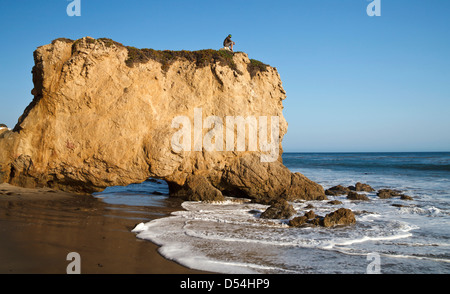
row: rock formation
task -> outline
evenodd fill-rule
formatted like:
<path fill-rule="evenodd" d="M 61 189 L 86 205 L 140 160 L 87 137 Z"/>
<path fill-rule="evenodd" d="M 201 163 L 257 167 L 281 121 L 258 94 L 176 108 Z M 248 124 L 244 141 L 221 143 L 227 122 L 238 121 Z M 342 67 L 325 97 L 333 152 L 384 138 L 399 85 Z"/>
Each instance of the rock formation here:
<path fill-rule="evenodd" d="M 323 226 L 326 227 L 331 227 L 341 225 L 348 225 L 355 224 L 356 222 L 355 216 L 353 212 L 349 209 L 341 208 L 329 214 L 327 214 L 323 220 Z"/>
<path fill-rule="evenodd" d="M 410 196 L 402 194 L 400 197 L 401 200 L 412 200 L 414 199 Z"/>
<path fill-rule="evenodd" d="M 326 215 L 325 217 L 318 216 L 312 211 L 307 212 L 304 216 L 295 217 L 288 222 L 289 226 L 294 227 L 301 227 L 305 225 L 311 225 L 327 227 L 342 226 L 351 225 L 356 223 L 355 215 L 350 209 L 340 208 L 339 209 Z"/>
<path fill-rule="evenodd" d="M 386 189 L 381 189 L 377 192 L 377 196 L 382 199 L 388 199 L 394 197 L 400 197 L 401 200 L 412 200 L 414 199 L 410 196 L 403 194 L 399 191 L 398 190 Z"/>
<path fill-rule="evenodd" d="M 371 192 L 375 191 L 370 185 L 361 183 L 359 182 L 358 181 L 355 185 L 355 191 L 358 191 Z"/>
<path fill-rule="evenodd" d="M 378 198 L 387 199 L 398 196 L 402 196 L 401 195 L 400 191 L 389 189 L 380 189 L 377 193 Z"/>
<path fill-rule="evenodd" d="M 342 186 L 343 185 L 336 185 L 338 186 L 334 186 L 326 190 L 325 189 L 325 194 L 331 196 L 335 196 L 344 195 L 351 191 L 350 188 Z"/>
<path fill-rule="evenodd" d="M 352 200 L 356 200 L 369 201 L 369 199 L 366 195 L 357 193 L 352 191 L 348 193 L 347 198 L 347 199 Z"/>
<path fill-rule="evenodd" d="M 307 216 L 303 215 L 305 216 L 302 216 L 296 217 L 290 220 L 289 219 L 288 225 L 292 227 L 300 227 L 306 224 L 308 220 Z"/>
<path fill-rule="evenodd" d="M 287 200 L 300 199 L 325 199 L 323 188 L 299 173 L 291 173 L 281 162 L 282 149 L 281 142 L 288 128 L 282 113 L 285 94 L 277 69 L 249 59 L 246 53 L 230 53 L 216 50 L 186 51 L 158 51 L 128 47 L 108 39 L 95 39 L 86 37 L 78 40 L 58 39 L 47 45 L 39 47 L 34 53 L 35 65 L 33 69 L 34 99 L 26 109 L 13 130 L 3 131 L 0 135 L 0 181 L 24 187 L 46 187 L 78 193 L 89 193 L 101 191 L 108 186 L 123 185 L 142 182 L 151 177 L 164 180 L 168 183 L 171 195 L 200 200 L 220 200 L 225 195 L 245 197 L 265 201 L 282 196 Z M 226 117 L 265 117 L 269 121 L 278 121 L 279 126 L 258 134 L 257 146 L 252 145 L 247 136 L 245 150 L 238 149 L 239 142 L 226 142 L 228 151 L 208 150 L 202 143 L 220 144 L 219 132 L 212 138 L 207 136 L 210 130 L 219 126 Z M 173 120 L 179 116 L 193 123 L 192 150 L 180 149 L 174 143 L 174 133 L 186 127 Z M 222 133 L 231 128 L 230 133 L 237 136 L 238 128 L 227 124 Z M 273 155 L 274 150 L 276 155 L 273 161 L 261 160 L 264 155 Z M 190 148 L 188 138 L 184 137 L 177 142 Z M 195 123 L 204 124 L 200 131 L 195 133 Z M 275 142 L 272 149 L 262 149 Z M 259 120 L 259 132 L 264 121 Z M 250 130 L 251 122 L 243 128 Z"/>
<path fill-rule="evenodd" d="M 325 194 L 331 196 L 337 196 L 344 195 L 350 192 L 351 191 L 356 191 L 371 192 L 376 191 L 369 185 L 358 182 L 354 185 L 356 186 L 351 186 L 345 187 L 341 185 L 334 186 L 326 190 L 325 189 Z"/>
<path fill-rule="evenodd" d="M 260 217 L 264 219 L 288 219 L 293 215 L 295 214 L 295 210 L 292 205 L 285 200 L 283 199 L 279 199 L 276 201 L 262 213 Z"/>

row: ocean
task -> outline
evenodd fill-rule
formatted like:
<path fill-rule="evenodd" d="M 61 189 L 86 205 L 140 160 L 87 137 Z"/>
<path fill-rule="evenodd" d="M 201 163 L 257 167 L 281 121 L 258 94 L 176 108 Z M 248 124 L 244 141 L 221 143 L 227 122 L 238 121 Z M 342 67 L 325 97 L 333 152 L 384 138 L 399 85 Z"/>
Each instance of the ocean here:
<path fill-rule="evenodd" d="M 343 196 L 327 196 L 331 200 L 339 200 L 343 204 L 331 205 L 324 201 L 296 201 L 292 203 L 299 217 L 309 210 L 323 216 L 342 207 L 351 209 L 356 214 L 356 225 L 330 228 L 318 227 L 291 228 L 287 224 L 288 220 L 261 220 L 259 216 L 268 206 L 230 198 L 221 203 L 183 202 L 184 210 L 175 212 L 169 216 L 138 224 L 133 231 L 137 238 L 152 241 L 160 246 L 159 254 L 190 268 L 222 273 L 245 274 L 330 274 L 334 273 L 351 274 L 375 273 L 396 274 L 450 274 L 450 152 L 435 153 L 283 153 L 283 162 L 293 172 L 300 172 L 326 189 L 336 185 L 350 186 L 359 182 L 368 184 L 376 190 L 387 188 L 399 190 L 414 199 L 407 201 L 398 198 L 381 199 L 373 192 L 359 192 L 367 195 L 371 201 L 352 201 Z M 157 180 L 123 187 L 112 187 L 95 195 L 112 204 L 148 205 L 152 206 L 165 205 L 169 198 L 167 184 Z"/>

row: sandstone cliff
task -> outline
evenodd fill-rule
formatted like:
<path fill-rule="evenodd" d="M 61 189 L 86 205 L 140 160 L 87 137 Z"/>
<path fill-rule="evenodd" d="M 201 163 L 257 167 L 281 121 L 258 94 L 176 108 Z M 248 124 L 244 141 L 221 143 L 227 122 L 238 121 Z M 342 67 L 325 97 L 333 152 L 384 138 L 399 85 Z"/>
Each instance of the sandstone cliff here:
<path fill-rule="evenodd" d="M 138 49 L 124 46 L 108 39 L 94 39 L 87 37 L 76 41 L 59 39 L 34 51 L 35 65 L 33 69 L 34 99 L 24 112 L 14 129 L 0 132 L 0 181 L 24 187 L 47 187 L 79 193 L 89 193 L 100 191 L 109 186 L 142 182 L 151 176 L 168 182 L 171 195 L 200 200 L 220 199 L 225 195 L 240 196 L 265 201 L 282 196 L 287 199 L 325 199 L 323 188 L 299 173 L 292 174 L 281 162 L 281 141 L 287 130 L 287 124 L 282 113 L 285 95 L 279 75 L 275 68 L 250 60 L 244 52 L 228 55 L 212 50 L 193 52 L 182 51 L 177 53 Z M 192 150 L 174 150 L 173 137 L 181 125 L 174 125 L 174 118 L 183 117 L 192 122 L 199 122 L 204 123 L 207 117 L 219 118 L 234 117 L 279 118 L 277 141 L 275 161 L 262 162 L 262 156 L 271 152 L 265 149 L 250 150 L 250 138 L 246 139 L 246 150 L 238 150 L 234 141 L 232 150 L 205 150 L 205 146 L 193 146 L 199 141 L 193 138 Z M 208 129 L 203 124 L 200 135 L 203 143 L 212 126 Z M 266 136 L 277 134 L 273 128 Z M 211 142 L 218 142 L 217 135 Z M 188 143 L 185 137 L 180 143 Z M 233 128 L 233 135 L 239 131 Z M 258 133 L 258 143 L 262 135 Z"/>

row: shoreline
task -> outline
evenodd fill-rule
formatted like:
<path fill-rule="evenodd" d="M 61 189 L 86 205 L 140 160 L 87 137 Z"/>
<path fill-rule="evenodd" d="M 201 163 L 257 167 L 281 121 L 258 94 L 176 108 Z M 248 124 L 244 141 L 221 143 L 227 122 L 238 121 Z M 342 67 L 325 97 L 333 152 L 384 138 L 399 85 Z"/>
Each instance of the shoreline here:
<path fill-rule="evenodd" d="M 66 270 L 71 260 L 65 260 L 70 252 L 80 253 L 81 263 L 81 274 L 205 274 L 209 272 L 193 270 L 165 258 L 158 253 L 159 246 L 151 242 L 138 239 L 131 231 L 136 224 L 167 216 L 174 211 L 182 209 L 180 201 L 169 200 L 166 207 L 135 206 L 108 204 L 92 195 L 78 195 L 53 190 L 48 188 L 30 189 L 18 187 L 3 183 L 0 187 L 0 253 L 0 274 L 66 274 Z"/>

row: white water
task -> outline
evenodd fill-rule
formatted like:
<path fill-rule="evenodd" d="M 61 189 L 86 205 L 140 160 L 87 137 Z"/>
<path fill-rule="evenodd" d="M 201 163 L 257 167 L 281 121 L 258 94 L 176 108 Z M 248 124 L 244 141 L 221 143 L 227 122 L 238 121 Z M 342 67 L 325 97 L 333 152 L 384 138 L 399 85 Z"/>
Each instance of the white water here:
<path fill-rule="evenodd" d="M 186 211 L 175 212 L 171 217 L 158 219 L 148 223 L 138 225 L 134 230 L 138 238 L 149 240 L 161 246 L 160 253 L 164 256 L 191 268 L 224 273 L 364 273 L 368 264 L 367 255 L 373 252 L 380 254 L 385 263 L 384 272 L 449 272 L 450 266 L 448 235 L 444 235 L 439 241 L 429 242 L 426 237 L 414 233 L 421 228 L 416 223 L 424 216 L 431 219 L 431 223 L 442 224 L 433 218 L 443 218 L 448 226 L 448 214 L 429 208 L 419 208 L 419 214 L 415 209 L 391 207 L 386 201 L 372 197 L 372 201 L 368 203 L 349 201 L 341 198 L 343 204 L 335 207 L 322 201 L 311 201 L 307 203 L 293 203 L 300 216 L 304 213 L 306 204 L 313 204 L 316 214 L 324 215 L 341 207 L 351 208 L 356 214 L 357 224 L 349 227 L 329 228 L 314 227 L 290 228 L 286 225 L 287 220 L 264 220 L 259 218 L 259 214 L 268 206 L 228 201 L 223 203 L 209 204 L 194 202 L 184 202 L 183 207 Z"/>
<path fill-rule="evenodd" d="M 223 273 L 365 273 L 370 262 L 368 254 L 377 253 L 380 257 L 381 273 L 450 273 L 450 208 L 448 191 L 450 180 L 445 178 L 406 178 L 389 175 L 365 174 L 320 170 L 303 170 L 305 175 L 327 188 L 336 184 L 353 185 L 358 181 L 370 184 L 374 189 L 389 188 L 398 189 L 415 198 L 411 201 L 405 201 L 398 198 L 386 199 L 379 199 L 375 192 L 366 194 L 371 201 L 351 201 L 342 196 L 335 197 L 329 196 L 330 200 L 340 200 L 343 205 L 331 205 L 324 201 L 293 202 L 298 215 L 302 215 L 309 210 L 305 207 L 312 203 L 315 214 L 323 216 L 341 207 L 350 208 L 356 215 L 356 225 L 331 228 L 315 227 L 291 228 L 287 226 L 287 220 L 270 220 L 260 219 L 259 215 L 268 207 L 263 205 L 228 200 L 222 203 L 212 203 L 186 202 L 182 205 L 185 211 L 174 212 L 172 216 L 155 220 L 145 224 L 140 224 L 133 230 L 139 238 L 151 241 L 161 246 L 160 253 L 167 258 L 191 268 Z M 395 207 L 391 204 L 401 204 L 406 207 Z"/>

